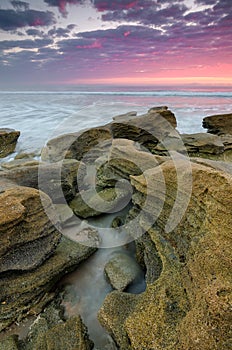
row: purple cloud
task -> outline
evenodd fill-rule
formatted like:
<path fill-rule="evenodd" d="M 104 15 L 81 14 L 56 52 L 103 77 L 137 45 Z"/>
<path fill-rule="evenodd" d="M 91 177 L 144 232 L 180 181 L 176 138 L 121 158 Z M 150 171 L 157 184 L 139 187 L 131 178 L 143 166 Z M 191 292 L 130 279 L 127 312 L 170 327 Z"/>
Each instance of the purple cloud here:
<path fill-rule="evenodd" d="M 56 22 L 54 16 L 55 15 L 51 12 L 47 12 L 32 10 L 18 11 L 7 9 L 0 9 L 0 29 L 7 31 L 29 26 L 31 27 L 44 26 L 48 26 L 53 24 Z"/>
<path fill-rule="evenodd" d="M 67 15 L 67 10 L 66 8 L 67 4 L 82 4 L 87 0 L 45 0 L 43 1 L 49 5 L 47 6 L 57 7 L 62 15 L 65 16 Z"/>
<path fill-rule="evenodd" d="M 21 1 L 13 0 L 11 2 L 11 3 L 13 7 L 17 10 L 25 10 L 25 11 L 29 9 L 29 3 Z"/>

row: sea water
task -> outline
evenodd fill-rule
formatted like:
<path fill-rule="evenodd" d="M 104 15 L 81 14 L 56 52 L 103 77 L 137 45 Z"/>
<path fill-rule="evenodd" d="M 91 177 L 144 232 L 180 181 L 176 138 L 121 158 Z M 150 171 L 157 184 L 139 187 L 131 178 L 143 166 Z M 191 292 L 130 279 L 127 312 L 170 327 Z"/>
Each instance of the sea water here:
<path fill-rule="evenodd" d="M 232 91 L 178 91 L 164 90 L 160 91 L 149 89 L 124 88 L 120 89 L 93 89 L 87 88 L 69 91 L 0 92 L 0 128 L 11 128 L 19 130 L 21 133 L 15 153 L 6 159 L 11 160 L 18 151 L 39 153 L 48 140 L 63 133 L 79 131 L 88 128 L 105 124 L 112 121 L 112 117 L 131 111 L 137 111 L 139 115 L 145 113 L 150 107 L 167 105 L 170 110 L 174 112 L 177 119 L 178 129 L 181 133 L 187 133 L 206 132 L 202 127 L 202 119 L 207 116 L 217 114 L 232 113 Z M 104 265 L 116 251 L 124 251 L 133 256 L 133 242 L 129 248 L 117 246 L 113 248 L 101 249 L 80 266 L 77 270 L 63 279 L 61 283 L 66 290 L 67 294 L 64 304 L 68 317 L 79 313 L 88 327 L 91 338 L 95 343 L 95 348 L 103 350 L 117 349 L 114 342 L 104 330 L 97 320 L 97 313 L 104 300 L 105 296 L 112 290 L 104 275 Z M 102 218 L 90 221 L 92 225 L 101 231 L 101 227 L 109 227 L 111 218 L 107 215 Z M 142 293 L 145 287 L 142 271 L 138 282 L 127 291 L 134 293 Z M 113 240 L 118 233 L 112 229 L 110 235 Z M 18 333 L 26 334 L 24 326 L 23 331 L 19 328 Z"/>
<path fill-rule="evenodd" d="M 37 152 L 45 145 L 46 141 L 53 137 L 66 132 L 70 132 L 79 131 L 83 129 L 105 124 L 111 121 L 113 116 L 129 112 L 130 111 L 136 111 L 140 114 L 144 113 L 150 108 L 156 106 L 168 106 L 170 110 L 174 112 L 177 119 L 178 129 L 181 133 L 187 133 L 206 132 L 202 127 L 202 119 L 210 115 L 228 113 L 232 111 L 232 92 L 228 91 L 221 92 L 209 91 L 178 91 L 164 90 L 160 91 L 149 89 L 122 88 L 112 89 L 101 87 L 93 91 L 89 88 L 69 91 L 50 91 L 0 92 L 0 128 L 13 128 L 21 132 L 17 147 L 17 151 L 29 152 Z"/>

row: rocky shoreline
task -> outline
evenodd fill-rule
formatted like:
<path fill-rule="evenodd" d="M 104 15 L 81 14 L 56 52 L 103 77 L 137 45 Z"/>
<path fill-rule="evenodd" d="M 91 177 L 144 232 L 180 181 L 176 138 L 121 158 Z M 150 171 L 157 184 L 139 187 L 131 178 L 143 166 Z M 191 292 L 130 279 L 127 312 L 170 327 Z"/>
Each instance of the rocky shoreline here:
<path fill-rule="evenodd" d="M 111 123 L 79 132 L 60 136 L 49 141 L 41 153 L 41 160 L 36 160 L 30 155 L 20 155 L 13 161 L 1 163 L 0 183 L 0 313 L 1 349 L 37 350 L 41 349 L 75 349 L 86 350 L 93 349 L 94 345 L 80 316 L 65 317 L 62 308 L 62 292 L 56 286 L 63 276 L 76 269 L 102 246 L 102 236 L 87 223 L 91 218 L 114 213 L 115 217 L 112 224 L 119 236 L 126 232 L 125 238 L 121 244 L 125 246 L 134 241 L 136 249 L 136 260 L 122 252 L 114 255 L 105 267 L 106 278 L 114 290 L 108 294 L 98 313 L 98 319 L 114 340 L 117 347 L 122 350 L 196 350 L 228 350 L 230 346 L 231 289 L 230 258 L 232 215 L 232 114 L 210 116 L 203 119 L 203 125 L 209 132 L 193 134 L 179 134 L 175 116 L 166 106 L 151 108 L 146 114 L 138 116 L 134 111 L 113 118 Z M 0 157 L 3 158 L 14 151 L 20 132 L 1 128 L 0 133 Z M 9 326 L 32 315 L 36 317 L 26 337 L 20 340 L 17 335 L 9 335 Z M 139 294 L 127 293 L 127 287 L 137 279 L 139 265 L 145 272 L 146 290 Z M 71 227 L 75 235 L 75 241 L 67 238 L 65 229 Z"/>

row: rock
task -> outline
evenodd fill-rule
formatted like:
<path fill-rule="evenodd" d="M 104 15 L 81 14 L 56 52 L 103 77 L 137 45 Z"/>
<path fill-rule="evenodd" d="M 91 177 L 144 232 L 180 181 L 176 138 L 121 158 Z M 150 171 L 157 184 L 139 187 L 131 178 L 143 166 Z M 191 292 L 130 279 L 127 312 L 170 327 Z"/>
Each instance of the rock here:
<path fill-rule="evenodd" d="M 36 345 L 35 350 L 69 350 L 77 349 L 80 350 L 89 350 L 93 349 L 93 342 L 89 340 L 86 326 L 83 323 L 79 315 L 78 317 L 73 317 L 69 319 L 64 323 L 55 325 L 44 334 L 40 335 Z"/>
<path fill-rule="evenodd" d="M 0 346 L 0 350 L 16 350 L 20 349 L 18 347 L 18 337 L 14 335 L 12 336 L 6 337 L 5 339 L 1 339 Z"/>
<path fill-rule="evenodd" d="M 14 152 L 17 142 L 19 135 L 20 137 L 20 132 L 13 129 L 9 129 L 7 128 L 3 129 L 0 129 L 0 158 L 3 158 L 10 154 Z"/>
<path fill-rule="evenodd" d="M 54 207 L 57 214 L 60 220 L 61 224 L 64 224 L 72 218 L 74 214 L 73 212 L 68 205 L 64 204 L 55 204 Z"/>
<path fill-rule="evenodd" d="M 105 266 L 104 270 L 107 277 L 110 283 L 113 288 L 118 290 L 121 291 L 125 290 L 138 276 L 140 272 L 140 270 L 137 264 L 133 258 L 124 253 L 118 253 L 113 256 Z"/>
<path fill-rule="evenodd" d="M 154 245 L 148 243 L 151 250 L 157 255 L 162 263 L 162 271 L 153 282 L 147 284 L 146 291 L 134 299 L 129 299 L 125 293 L 108 295 L 99 313 L 99 319 L 103 325 L 113 336 L 121 350 L 159 349 L 168 350 L 200 349 L 205 350 L 227 350 L 230 346 L 230 325 L 231 277 L 230 256 L 232 215 L 231 211 L 232 195 L 232 178 L 230 174 L 199 164 L 191 163 L 192 171 L 192 195 L 184 215 L 180 218 L 179 207 L 176 212 L 180 222 L 170 230 L 167 224 L 176 201 L 177 186 L 175 165 L 170 160 L 160 165 L 161 170 L 165 179 L 166 186 L 162 188 L 157 181 L 157 168 L 147 170 L 143 175 L 130 177 L 132 183 L 139 195 L 133 198 L 134 204 L 142 208 L 144 202 L 143 197 L 147 197 L 147 193 L 151 193 L 151 201 L 138 220 L 141 227 L 147 232 Z M 189 179 L 188 169 L 186 168 L 184 159 L 180 159 L 179 164 L 183 178 Z M 181 189 L 180 198 L 180 204 L 184 199 L 186 189 Z M 164 195 L 165 201 L 161 211 L 159 199 Z M 144 263 L 153 266 L 153 259 L 149 259 Z M 153 212 L 159 212 L 159 215 L 154 222 Z M 142 243 L 147 246 L 145 239 Z M 187 182 L 186 188 L 191 184 Z"/>
<path fill-rule="evenodd" d="M 146 270 L 145 279 L 146 277 L 146 283 L 150 284 L 153 283 L 159 278 L 163 268 L 161 259 L 154 243 L 148 233 L 146 233 L 139 237 L 136 241 L 136 257 L 141 266 Z"/>
<path fill-rule="evenodd" d="M 92 128 L 85 131 L 73 133 L 62 135 L 49 141 L 45 147 L 42 152 L 41 159 L 46 161 L 55 162 L 61 161 L 65 158 L 69 158 L 73 159 L 82 160 L 85 155 L 89 153 L 86 157 L 85 162 L 89 161 L 90 162 L 99 157 L 104 151 L 105 144 L 107 148 L 108 143 L 107 141 L 111 139 L 111 134 L 107 127 L 100 127 L 98 128 Z"/>
<path fill-rule="evenodd" d="M 146 114 L 139 116 L 138 117 L 136 112 L 131 112 L 115 117 L 113 122 L 100 127 L 88 129 L 84 131 L 62 135 L 49 141 L 42 152 L 41 159 L 44 161 L 57 162 L 67 158 L 76 159 L 90 165 L 98 158 L 107 152 L 111 144 L 112 138 L 122 138 L 137 141 L 146 147 L 150 150 L 160 141 L 165 137 L 172 133 L 176 126 L 176 119 L 173 113 L 165 106 L 150 109 Z"/>
<path fill-rule="evenodd" d="M 114 121 L 119 121 L 120 119 L 125 120 L 128 118 L 137 116 L 137 112 L 135 111 L 130 111 L 132 112 L 128 112 L 124 114 L 120 115 L 118 115 L 114 117 L 113 118 Z"/>
<path fill-rule="evenodd" d="M 195 163 L 201 164 L 209 167 L 213 169 L 220 170 L 231 175 L 232 175 L 232 164 L 231 162 L 217 161 L 212 160 L 208 159 L 200 158 L 191 158 L 191 161 Z"/>
<path fill-rule="evenodd" d="M 37 161 L 32 161 L 36 164 L 22 160 L 13 161 L 10 165 L 4 164 L 9 170 L 0 173 L 0 179 L 8 179 L 19 185 L 39 189 L 46 193 L 50 196 L 54 203 L 64 203 L 73 199 L 77 191 L 77 172 L 79 171 L 80 163 L 73 159 L 67 159 L 62 162 L 56 163 L 49 163 L 41 162 L 36 165 Z"/>
<path fill-rule="evenodd" d="M 98 192 L 92 188 L 88 190 L 79 192 L 70 204 L 70 206 L 76 215 L 81 217 L 86 218 L 99 215 L 103 213 L 108 213 L 117 212 L 124 208 L 127 205 L 131 198 L 130 187 L 129 190 L 125 187 L 121 181 L 121 189 L 119 186 L 117 189 L 111 188 L 107 188 Z"/>
<path fill-rule="evenodd" d="M 151 151 L 155 146 L 159 142 L 169 135 L 175 132 L 176 122 L 175 117 L 172 112 L 163 109 L 155 111 L 151 109 L 147 114 L 139 116 L 131 116 L 130 118 L 126 117 L 123 119 L 116 120 L 109 126 L 111 130 L 113 138 L 122 138 L 132 140 L 138 142 L 146 148 Z"/>
<path fill-rule="evenodd" d="M 0 281 L 0 330 L 2 330 L 15 321 L 19 321 L 29 315 L 38 315 L 48 302 L 52 300 L 55 294 L 54 287 L 61 277 L 72 271 L 83 261 L 96 251 L 96 247 L 90 247 L 76 243 L 64 237 L 61 240 L 54 253 L 50 258 L 44 261 L 42 265 L 33 270 L 18 274 L 17 273 L 13 273 L 2 275 Z"/>
<path fill-rule="evenodd" d="M 33 157 L 37 157 L 40 156 L 40 152 L 38 149 L 38 151 L 30 153 L 20 151 L 15 157 L 14 159 L 16 160 L 23 159 L 29 159 L 31 160 L 35 158 Z"/>
<path fill-rule="evenodd" d="M 9 170 L 21 167 L 34 166 L 35 166 L 39 165 L 39 161 L 32 159 L 24 160 L 26 159 L 16 159 L 18 160 L 14 160 L 7 162 L 5 162 L 1 163 L 1 167 L 5 169 Z"/>
<path fill-rule="evenodd" d="M 203 127 L 209 130 L 206 132 L 219 135 L 228 134 L 232 135 L 232 113 L 228 113 L 230 114 L 225 114 L 209 116 L 204 118 L 203 121 Z"/>
<path fill-rule="evenodd" d="M 137 144 L 133 141 L 124 139 L 114 139 L 111 147 L 109 151 L 108 158 L 100 167 L 98 164 L 97 175 L 97 185 L 103 188 L 111 186 L 110 187 L 114 186 L 117 181 L 122 178 L 128 180 L 130 175 L 140 175 L 146 170 L 157 166 L 168 159 L 165 157 L 157 156 L 145 151 Z"/>
<path fill-rule="evenodd" d="M 100 322 L 107 331 L 112 337 L 121 350 L 131 350 L 130 341 L 128 337 L 127 333 L 125 329 L 125 322 L 128 316 L 132 313 L 135 306 L 140 296 L 136 295 L 117 291 L 113 291 L 107 295 L 101 308 L 98 313 L 98 318 Z M 140 326 L 144 328 L 144 323 Z M 137 349 L 143 349 L 138 347 Z"/>
<path fill-rule="evenodd" d="M 72 350 L 74 349 L 87 350 L 93 348 L 93 343 L 89 339 L 86 326 L 83 323 L 79 315 L 67 320 L 64 318 L 64 310 L 60 304 L 62 302 L 60 294 L 53 302 L 48 305 L 45 309 L 36 319 L 30 327 L 27 337 L 20 343 L 20 349 L 29 350 L 68 349 Z"/>
<path fill-rule="evenodd" d="M 61 235 L 55 228 L 48 217 L 46 213 L 50 213 L 50 217 L 58 226 L 58 219 L 53 211 L 51 200 L 44 194 L 34 189 L 23 187 L 13 187 L 0 194 L 0 273 L 8 271 L 27 271 L 33 269 L 42 264 L 43 261 L 53 254 L 60 240 Z M 43 207 L 40 199 L 43 198 Z"/>
<path fill-rule="evenodd" d="M 187 150 L 189 154 L 194 153 L 199 153 L 220 154 L 224 152 L 224 145 L 220 139 L 217 135 L 212 135 L 204 133 L 198 133 L 194 134 L 182 134 L 181 137 Z"/>

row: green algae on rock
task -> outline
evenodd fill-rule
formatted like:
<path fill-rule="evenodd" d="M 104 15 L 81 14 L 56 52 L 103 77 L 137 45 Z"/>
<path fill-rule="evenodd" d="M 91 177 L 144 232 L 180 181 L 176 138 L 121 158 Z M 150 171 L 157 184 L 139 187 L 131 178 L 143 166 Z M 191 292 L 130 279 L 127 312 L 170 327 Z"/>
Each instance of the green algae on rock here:
<path fill-rule="evenodd" d="M 52 289 L 62 276 L 72 271 L 83 261 L 96 251 L 96 248 L 92 247 L 88 247 L 74 242 L 64 237 L 62 237 L 61 241 L 54 253 L 54 254 L 41 265 L 34 270 L 19 274 L 8 274 L 1 277 L 0 284 L 0 298 L 1 302 L 0 307 L 0 328 L 1 330 L 10 325 L 13 321 L 20 320 L 28 315 L 38 314 L 44 307 L 54 296 L 54 292 Z"/>
<path fill-rule="evenodd" d="M 120 293 L 120 306 L 118 302 L 118 294 L 110 294 L 106 299 L 99 313 L 99 318 L 101 322 L 110 332 L 121 349 L 142 350 L 140 349 L 171 350 L 197 349 L 206 350 L 227 350 L 230 337 L 230 314 L 231 292 L 230 256 L 232 215 L 231 211 L 232 195 L 232 180 L 231 175 L 202 165 L 192 163 L 192 195 L 186 212 L 176 228 L 171 231 L 166 231 L 165 226 L 176 197 L 175 168 L 173 162 L 167 162 L 160 165 L 164 174 L 166 185 L 166 201 L 159 217 L 151 226 L 147 220 L 146 215 L 140 216 L 140 225 L 147 231 L 155 247 L 154 253 L 159 255 L 162 262 L 162 270 L 159 277 L 147 285 L 146 291 L 132 301 L 124 293 Z M 134 197 L 138 206 L 144 203 L 138 199 L 147 194 L 143 175 L 131 178 L 132 183 L 140 193 L 141 197 Z M 159 202 L 153 201 L 148 208 L 152 214 Z M 145 172 L 146 178 L 151 177 L 155 169 Z M 154 264 L 150 258 L 145 264 Z M 121 317 L 125 312 L 125 317 Z"/>
<path fill-rule="evenodd" d="M 104 270 L 107 277 L 107 278 L 114 289 L 121 291 L 125 290 L 133 281 L 135 281 L 140 272 L 140 270 L 133 258 L 124 253 L 117 253 L 109 260 L 105 266 Z"/>
<path fill-rule="evenodd" d="M 12 153 L 13 153 L 16 147 L 17 141 L 20 135 L 20 132 L 13 129 L 4 128 L 6 129 L 1 128 L 0 131 L 0 158 L 3 158 Z"/>

